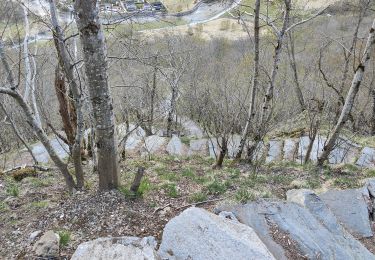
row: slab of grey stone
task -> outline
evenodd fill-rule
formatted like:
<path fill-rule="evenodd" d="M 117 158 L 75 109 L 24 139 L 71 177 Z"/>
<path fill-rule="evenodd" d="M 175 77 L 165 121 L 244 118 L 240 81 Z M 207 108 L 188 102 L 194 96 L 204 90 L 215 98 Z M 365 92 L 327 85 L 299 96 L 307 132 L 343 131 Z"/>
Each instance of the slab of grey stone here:
<path fill-rule="evenodd" d="M 190 142 L 189 153 L 190 155 L 195 154 L 203 155 L 204 156 L 208 155 L 208 140 L 206 139 L 199 139 L 197 140 L 191 140 Z"/>
<path fill-rule="evenodd" d="M 169 155 L 180 156 L 187 156 L 188 154 L 188 147 L 184 144 L 183 144 L 178 136 L 174 135 L 173 135 L 168 144 L 166 150 L 167 151 Z"/>
<path fill-rule="evenodd" d="M 217 140 L 214 138 L 210 138 L 208 141 L 209 156 L 212 158 L 217 158 L 217 156 L 218 156 L 220 152 L 220 148 L 218 144 L 218 140 Z M 220 140 L 219 141 L 220 143 Z"/>
<path fill-rule="evenodd" d="M 164 230 L 160 247 L 158 252 L 162 258 L 171 260 L 178 259 L 211 260 L 244 259 L 255 260 L 262 259 L 275 259 L 274 257 L 259 238 L 252 228 L 242 224 L 235 220 L 232 220 L 215 215 L 203 209 L 193 207 L 186 210 L 179 215 L 168 222 Z"/>
<path fill-rule="evenodd" d="M 338 138 L 334 149 L 331 153 L 329 157 L 329 163 L 333 164 L 348 163 L 354 163 L 357 156 L 359 152 L 359 146 L 356 144 L 347 139 L 343 138 Z"/>
<path fill-rule="evenodd" d="M 369 178 L 365 180 L 365 183 L 364 188 L 368 190 L 369 194 L 373 197 L 375 197 L 375 178 Z"/>
<path fill-rule="evenodd" d="M 350 189 L 346 190 L 331 190 L 319 195 L 322 200 L 334 214 L 343 226 L 352 234 L 357 237 L 363 238 L 364 237 L 371 237 L 373 234 L 371 228 L 368 209 L 369 195 L 367 189 Z"/>
<path fill-rule="evenodd" d="M 284 143 L 283 152 L 283 159 L 287 161 L 295 161 L 297 155 L 298 141 L 295 139 L 285 139 Z"/>
<path fill-rule="evenodd" d="M 56 234 L 51 230 L 49 230 L 34 244 L 33 249 L 33 250 L 37 256 L 41 257 L 50 258 L 54 258 L 59 256 L 59 236 Z"/>
<path fill-rule="evenodd" d="M 259 142 L 254 152 L 252 160 L 256 162 L 261 162 L 265 159 L 267 151 L 267 146 L 263 143 L 265 142 Z M 246 153 L 246 148 L 244 151 L 245 155 Z"/>
<path fill-rule="evenodd" d="M 107 259 L 120 260 L 124 259 L 139 260 L 154 260 L 159 259 L 156 251 L 155 250 L 157 244 L 155 239 L 152 237 L 139 238 L 137 237 L 115 237 L 111 238 L 100 238 L 80 244 L 74 253 L 71 259 L 74 260 L 96 260 Z"/>
<path fill-rule="evenodd" d="M 51 144 L 53 148 L 54 148 L 56 153 L 61 159 L 66 159 L 69 155 L 69 149 L 68 145 L 64 143 L 61 139 L 55 137 L 50 139 Z M 49 155 L 47 151 L 43 145 L 39 142 L 31 146 L 32 151 L 38 162 L 43 163 L 48 163 L 50 159 Z"/>
<path fill-rule="evenodd" d="M 356 163 L 358 165 L 362 167 L 369 168 L 374 168 L 375 166 L 375 148 L 365 147 L 361 152 L 360 156 Z"/>
<path fill-rule="evenodd" d="M 262 214 L 263 210 L 263 204 L 259 203 L 249 203 L 242 205 L 222 205 L 215 209 L 215 213 L 228 212 L 232 212 L 238 221 L 251 227 L 257 234 L 262 241 L 267 247 L 276 259 L 281 260 L 287 260 L 285 253 L 285 249 L 276 242 L 275 242 L 270 234 L 270 230 L 264 215 Z"/>
<path fill-rule="evenodd" d="M 316 162 L 317 161 L 319 156 L 322 154 L 325 142 L 326 142 L 326 138 L 321 136 L 322 135 L 317 135 L 313 143 L 313 144 L 310 156 L 310 160 L 314 162 Z"/>
<path fill-rule="evenodd" d="M 228 140 L 228 157 L 230 158 L 234 158 L 238 150 L 239 144 L 240 146 L 241 136 L 239 135 L 231 135 Z"/>
<path fill-rule="evenodd" d="M 323 223 L 307 209 L 295 203 L 279 201 L 259 200 L 259 201 L 237 206 L 230 208 L 224 210 L 231 210 L 240 222 L 248 225 L 254 228 L 263 241 L 267 245 L 270 250 L 274 248 L 271 244 L 278 242 L 272 240 L 265 226 L 268 221 L 278 226 L 278 228 L 288 234 L 290 238 L 296 242 L 301 254 L 307 256 L 308 259 L 363 259 L 375 259 L 375 257 L 366 249 L 353 242 L 356 247 L 348 247 L 347 237 L 343 236 L 338 232 L 335 234 L 331 231 L 335 229 L 331 227 L 329 221 Z M 276 251 L 271 252 L 279 259 Z M 330 229 L 326 228 L 330 225 Z"/>
<path fill-rule="evenodd" d="M 282 158 L 283 145 L 283 141 L 277 140 L 270 140 L 269 142 L 269 146 L 268 153 L 266 158 L 266 162 L 269 163 L 275 161 L 280 161 Z"/>
<path fill-rule="evenodd" d="M 188 118 L 182 118 L 181 120 L 181 124 L 184 128 L 187 133 L 188 136 L 194 136 L 198 138 L 202 138 L 204 135 L 204 133 L 200 126 L 192 120 Z"/>
<path fill-rule="evenodd" d="M 346 248 L 350 249 L 348 255 L 352 254 L 362 259 L 370 259 L 374 257 L 361 243 L 357 240 L 341 225 L 336 217 L 332 212 L 320 198 L 313 191 L 305 189 L 300 189 L 296 190 L 289 190 L 286 195 L 288 201 L 294 202 L 304 207 L 309 210 L 322 225 L 331 232 L 337 242 L 342 248 Z"/>
<path fill-rule="evenodd" d="M 302 164 L 303 163 L 307 152 L 308 146 L 310 142 L 310 140 L 308 136 L 301 136 L 298 143 L 298 147 L 296 160 L 297 162 Z"/>
<path fill-rule="evenodd" d="M 125 150 L 130 151 L 136 150 L 140 145 L 142 142 L 143 141 L 139 138 L 135 137 L 131 135 L 131 136 L 128 137 L 125 143 Z"/>
<path fill-rule="evenodd" d="M 165 146 L 168 140 L 168 138 L 162 137 L 155 135 L 150 136 L 146 137 L 144 142 L 143 147 L 144 152 L 152 154 L 154 154 L 158 152 L 161 152 Z"/>

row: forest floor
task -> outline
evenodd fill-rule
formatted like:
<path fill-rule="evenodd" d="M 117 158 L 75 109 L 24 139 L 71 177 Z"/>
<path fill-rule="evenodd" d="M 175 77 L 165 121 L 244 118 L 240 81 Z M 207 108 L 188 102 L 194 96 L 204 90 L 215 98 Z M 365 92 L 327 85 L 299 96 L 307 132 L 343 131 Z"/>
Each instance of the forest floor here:
<path fill-rule="evenodd" d="M 84 191 L 70 195 L 64 190 L 63 181 L 58 172 L 54 171 L 36 173 L 19 181 L 15 180 L 12 174 L 0 174 L 0 238 L 0 259 L 31 259 L 33 242 L 29 238 L 32 232 L 53 230 L 61 235 L 61 259 L 69 258 L 80 243 L 103 236 L 154 236 L 160 241 L 165 224 L 172 218 L 188 207 L 195 204 L 212 211 L 218 203 L 239 203 L 260 198 L 276 198 L 285 199 L 286 190 L 297 188 L 309 188 L 321 192 L 335 187 L 343 189 L 361 187 L 364 178 L 375 177 L 375 170 L 362 170 L 352 165 L 344 165 L 328 168 L 319 175 L 312 165 L 302 166 L 292 163 L 284 163 L 260 165 L 255 169 L 244 163 L 234 163 L 230 160 L 226 160 L 222 169 L 212 170 L 213 159 L 197 157 L 179 159 L 168 156 L 159 156 L 147 161 L 139 158 L 130 158 L 121 163 L 121 186 L 119 190 L 105 193 L 97 193 L 97 175 L 90 172 L 90 167 L 86 166 L 86 183 Z M 132 194 L 129 189 L 138 166 L 146 167 L 145 175 L 137 194 Z"/>

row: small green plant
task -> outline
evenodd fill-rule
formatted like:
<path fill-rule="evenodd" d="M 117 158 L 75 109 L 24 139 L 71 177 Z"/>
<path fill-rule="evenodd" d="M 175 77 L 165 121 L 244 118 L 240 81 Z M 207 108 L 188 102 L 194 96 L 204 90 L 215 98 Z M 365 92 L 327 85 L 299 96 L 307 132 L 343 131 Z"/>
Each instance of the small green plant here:
<path fill-rule="evenodd" d="M 7 194 L 14 197 L 18 197 L 20 192 L 19 188 L 18 186 L 14 184 L 10 184 L 7 188 L 6 190 Z"/>
<path fill-rule="evenodd" d="M 242 188 L 243 189 L 239 189 L 235 194 L 235 198 L 238 202 L 243 203 L 245 203 L 249 201 L 254 201 L 256 198 L 255 194 L 247 190 Z"/>
<path fill-rule="evenodd" d="M 229 171 L 229 178 L 234 179 L 236 179 L 240 177 L 240 171 L 241 170 L 237 169 L 233 168 L 235 169 L 228 169 Z"/>
<path fill-rule="evenodd" d="M 195 203 L 201 202 L 207 200 L 207 194 L 206 194 L 202 192 L 199 192 L 195 193 L 191 195 L 190 194 L 189 200 L 190 202 Z"/>
<path fill-rule="evenodd" d="M 34 201 L 36 202 L 32 202 L 31 205 L 32 206 L 38 208 L 44 208 L 48 207 L 49 203 L 48 201 Z"/>
<path fill-rule="evenodd" d="M 342 177 L 334 180 L 334 185 L 337 187 L 344 189 L 357 188 L 359 185 L 358 181 L 355 179 L 346 177 Z"/>
<path fill-rule="evenodd" d="M 307 184 L 308 188 L 312 189 L 316 189 L 322 186 L 321 185 L 319 178 L 318 178 L 314 176 L 311 177 L 307 179 Z"/>
<path fill-rule="evenodd" d="M 208 194 L 218 195 L 221 194 L 225 193 L 225 192 L 227 189 L 226 185 L 222 183 L 217 180 L 214 180 L 214 181 L 207 185 Z"/>
<path fill-rule="evenodd" d="M 183 175 L 181 176 L 185 176 L 183 177 L 194 179 L 195 175 L 196 176 L 194 172 L 191 168 L 187 168 L 183 169 L 181 174 Z"/>
<path fill-rule="evenodd" d="M 141 183 L 137 191 L 137 195 L 141 197 L 147 192 L 151 189 L 151 185 L 150 181 L 146 178 L 145 178 L 143 179 L 142 179 Z"/>
<path fill-rule="evenodd" d="M 168 184 L 164 184 L 163 187 L 169 197 L 173 198 L 177 198 L 179 195 L 176 185 L 177 184 L 171 183 L 166 183 Z"/>
<path fill-rule="evenodd" d="M 69 243 L 71 239 L 71 235 L 69 231 L 59 231 L 58 233 L 60 240 L 59 238 L 60 243 L 60 247 L 66 247 Z"/>
<path fill-rule="evenodd" d="M 4 212 L 8 210 L 8 205 L 4 202 L 0 202 L 0 212 Z"/>

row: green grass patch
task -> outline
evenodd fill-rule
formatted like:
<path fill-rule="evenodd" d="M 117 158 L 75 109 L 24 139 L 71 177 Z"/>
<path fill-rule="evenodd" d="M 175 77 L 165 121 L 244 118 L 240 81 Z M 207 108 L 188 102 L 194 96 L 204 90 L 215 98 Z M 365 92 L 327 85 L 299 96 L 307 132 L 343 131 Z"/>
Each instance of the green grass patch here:
<path fill-rule="evenodd" d="M 180 196 L 179 195 L 176 184 L 174 183 L 167 183 L 162 186 L 162 187 L 166 192 L 167 195 L 172 198 L 176 198 Z"/>
<path fill-rule="evenodd" d="M 242 188 L 238 190 L 237 191 L 235 194 L 235 200 L 241 203 L 245 203 L 249 201 L 254 201 L 256 198 L 255 194 L 248 190 L 243 188 Z"/>
<path fill-rule="evenodd" d="M 58 234 L 59 235 L 60 247 L 66 247 L 69 243 L 71 240 L 71 233 L 68 231 L 59 231 Z"/>
<path fill-rule="evenodd" d="M 4 202 L 0 202 L 0 212 L 5 212 L 9 209 L 8 205 Z"/>
<path fill-rule="evenodd" d="M 188 200 L 192 203 L 196 203 L 204 201 L 208 200 L 207 199 L 207 194 L 202 192 L 196 192 L 198 193 L 194 193 L 189 196 Z"/>
<path fill-rule="evenodd" d="M 11 196 L 16 197 L 18 197 L 20 193 L 20 190 L 18 185 L 14 184 L 10 184 L 6 189 L 6 193 Z"/>
<path fill-rule="evenodd" d="M 221 182 L 217 180 L 212 181 L 214 182 L 209 183 L 206 187 L 208 194 L 215 195 L 219 195 L 225 193 L 227 189 L 227 185 L 226 184 Z"/>
<path fill-rule="evenodd" d="M 334 185 L 342 189 L 347 189 L 358 188 L 360 186 L 358 180 L 353 178 L 346 177 L 342 177 L 334 180 Z"/>
<path fill-rule="evenodd" d="M 45 201 L 40 201 L 32 202 L 31 205 L 32 207 L 39 208 L 44 208 L 48 207 L 49 203 L 50 202 L 43 200 Z"/>

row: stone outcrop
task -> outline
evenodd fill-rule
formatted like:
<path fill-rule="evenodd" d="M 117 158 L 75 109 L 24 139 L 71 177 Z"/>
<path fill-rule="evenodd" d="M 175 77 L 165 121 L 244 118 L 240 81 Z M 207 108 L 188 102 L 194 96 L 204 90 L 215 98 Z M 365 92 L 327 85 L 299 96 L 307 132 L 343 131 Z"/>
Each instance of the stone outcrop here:
<path fill-rule="evenodd" d="M 50 230 L 51 231 L 47 231 L 35 244 L 34 243 L 33 250 L 36 256 L 44 258 L 55 258 L 59 256 L 59 236 L 52 231 Z"/>
<path fill-rule="evenodd" d="M 274 257 L 256 234 L 253 229 L 234 220 L 227 219 L 213 214 L 199 208 L 189 208 L 178 216 L 169 221 L 164 230 L 161 244 L 159 249 L 159 253 L 162 259 L 184 259 L 205 260 L 246 259 L 275 259 Z"/>
<path fill-rule="evenodd" d="M 80 244 L 73 255 L 71 259 L 74 260 L 93 260 L 110 259 L 117 260 L 115 259 L 148 260 L 154 260 L 159 259 L 155 250 L 157 244 L 155 239 L 152 237 L 139 238 L 137 237 L 115 237 L 111 238 L 100 238 L 87 242 Z"/>

